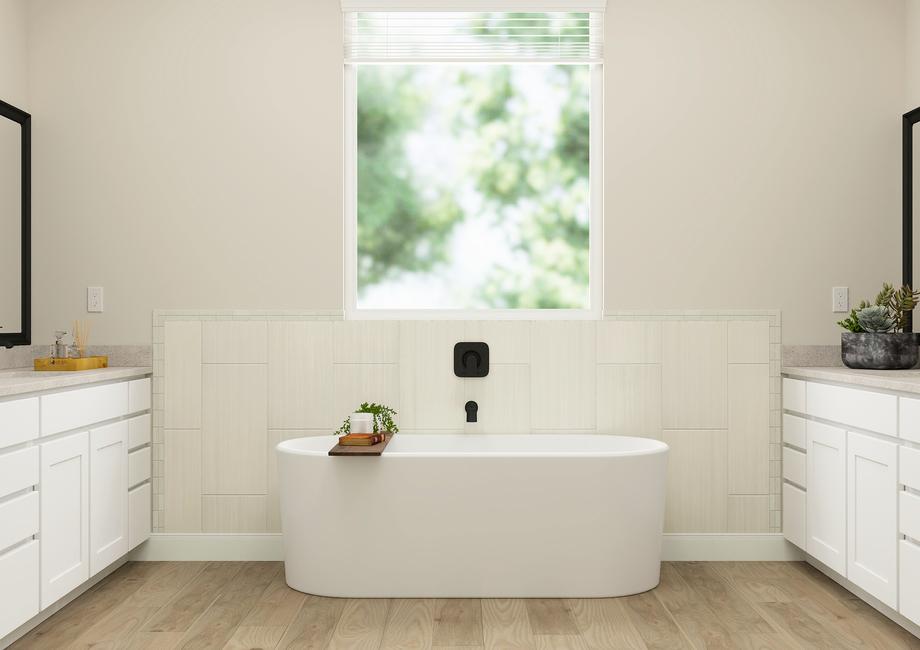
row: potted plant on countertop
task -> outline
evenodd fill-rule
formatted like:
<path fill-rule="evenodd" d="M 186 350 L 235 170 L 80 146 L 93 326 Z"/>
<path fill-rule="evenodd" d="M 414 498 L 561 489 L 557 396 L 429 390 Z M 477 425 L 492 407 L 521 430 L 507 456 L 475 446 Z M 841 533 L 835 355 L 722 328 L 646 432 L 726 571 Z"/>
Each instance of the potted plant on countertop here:
<path fill-rule="evenodd" d="M 850 368 L 884 370 L 913 368 L 918 363 L 918 342 L 916 334 L 904 331 L 911 313 L 918 303 L 920 291 L 915 291 L 906 285 L 897 290 L 886 282 L 873 303 L 863 300 L 850 314 L 848 318 L 837 323 L 846 330 L 841 337 L 841 352 L 843 364 Z"/>

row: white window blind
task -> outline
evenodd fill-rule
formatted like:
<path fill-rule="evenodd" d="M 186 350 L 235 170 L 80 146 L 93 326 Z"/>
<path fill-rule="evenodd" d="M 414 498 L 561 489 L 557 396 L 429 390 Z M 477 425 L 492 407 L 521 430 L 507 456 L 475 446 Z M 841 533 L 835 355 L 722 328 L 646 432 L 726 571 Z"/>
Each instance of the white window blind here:
<path fill-rule="evenodd" d="M 344 16 L 345 33 L 344 38 L 346 63 L 479 61 L 484 62 L 515 62 L 530 61 L 600 63 L 603 59 L 603 13 L 598 11 L 493 12 L 415 11 L 347 11 Z"/>

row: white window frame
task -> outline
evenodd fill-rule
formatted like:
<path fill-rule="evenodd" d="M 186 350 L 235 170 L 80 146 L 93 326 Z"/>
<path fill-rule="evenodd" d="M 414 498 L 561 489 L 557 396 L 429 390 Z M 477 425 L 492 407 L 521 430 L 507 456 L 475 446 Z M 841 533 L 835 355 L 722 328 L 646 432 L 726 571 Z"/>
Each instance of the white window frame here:
<path fill-rule="evenodd" d="M 357 308 L 357 73 L 355 65 L 344 64 L 344 256 L 344 316 L 346 320 L 599 320 L 603 318 L 604 285 L 604 173 L 603 169 L 604 91 L 603 63 L 592 63 L 590 72 L 589 115 L 589 307 L 584 309 L 389 309 Z M 543 64 L 556 64 L 552 60 Z"/>

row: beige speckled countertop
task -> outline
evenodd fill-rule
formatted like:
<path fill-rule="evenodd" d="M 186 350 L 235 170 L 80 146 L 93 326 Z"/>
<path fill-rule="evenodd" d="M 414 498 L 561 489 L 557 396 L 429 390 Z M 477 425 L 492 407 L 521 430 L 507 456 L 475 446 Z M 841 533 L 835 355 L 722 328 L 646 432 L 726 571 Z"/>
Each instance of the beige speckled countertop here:
<path fill-rule="evenodd" d="M 920 394 L 920 369 L 902 370 L 860 370 L 843 367 L 784 367 L 782 371 L 783 375 L 791 378 L 809 380 L 819 380 L 870 388 Z"/>
<path fill-rule="evenodd" d="M 0 371 L 0 398 L 90 384 L 115 380 L 131 379 L 145 376 L 151 373 L 151 367 L 111 367 L 102 369 L 71 372 L 37 372 L 28 368 L 6 370 Z"/>

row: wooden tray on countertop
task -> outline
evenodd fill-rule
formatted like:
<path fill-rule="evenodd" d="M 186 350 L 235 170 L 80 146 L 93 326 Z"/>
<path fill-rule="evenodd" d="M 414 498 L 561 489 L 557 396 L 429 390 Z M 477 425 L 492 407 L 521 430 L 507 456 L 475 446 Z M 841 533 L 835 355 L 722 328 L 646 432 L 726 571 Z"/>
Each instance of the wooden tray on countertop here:
<path fill-rule="evenodd" d="M 78 371 L 99 369 L 108 367 L 108 356 L 90 356 L 88 357 L 62 358 L 38 358 L 34 359 L 34 371 Z"/>
<path fill-rule="evenodd" d="M 393 433 L 387 433 L 384 441 L 373 445 L 356 445 L 344 446 L 337 443 L 328 453 L 329 456 L 380 456 L 393 436 Z"/>

